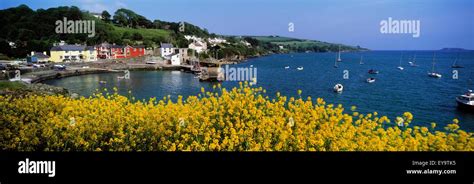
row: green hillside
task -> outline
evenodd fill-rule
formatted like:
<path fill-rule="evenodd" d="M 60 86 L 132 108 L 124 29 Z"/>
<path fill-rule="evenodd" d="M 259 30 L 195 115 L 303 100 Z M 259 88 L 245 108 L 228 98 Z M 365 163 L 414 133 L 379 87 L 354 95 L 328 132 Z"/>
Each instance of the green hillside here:
<path fill-rule="evenodd" d="M 307 51 L 322 52 L 337 51 L 341 46 L 341 50 L 349 51 L 362 50 L 368 50 L 357 46 L 352 46 L 325 42 L 313 40 L 300 39 L 287 37 L 273 36 L 252 36 L 252 37 L 264 43 L 268 43 L 276 45 L 281 46 L 290 51 L 302 52 Z"/>

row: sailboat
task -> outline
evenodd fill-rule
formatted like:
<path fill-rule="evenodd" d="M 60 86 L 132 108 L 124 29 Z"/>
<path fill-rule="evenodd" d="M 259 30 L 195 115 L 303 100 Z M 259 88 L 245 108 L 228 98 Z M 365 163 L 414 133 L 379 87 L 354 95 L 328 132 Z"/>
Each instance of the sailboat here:
<path fill-rule="evenodd" d="M 435 61 L 435 53 L 433 56 L 432 69 L 432 71 L 428 73 L 429 78 L 430 77 L 437 78 L 441 78 L 442 76 L 441 74 L 437 73 L 434 71 Z"/>
<path fill-rule="evenodd" d="M 401 66 L 403 54 L 402 54 L 400 58 L 400 62 L 398 67 L 396 67 L 400 70 L 404 70 L 405 69 Z"/>
<path fill-rule="evenodd" d="M 337 61 L 339 60 L 337 58 L 335 59 L 334 68 L 338 68 Z"/>
<path fill-rule="evenodd" d="M 341 62 L 342 61 L 341 56 L 340 46 L 339 45 L 338 55 L 337 62 Z"/>
<path fill-rule="evenodd" d="M 457 56 L 452 65 L 452 68 L 465 68 L 463 66 L 457 65 L 457 62 L 458 58 Z"/>
<path fill-rule="evenodd" d="M 417 67 L 420 65 L 416 65 L 415 62 L 416 58 L 416 54 L 415 53 L 413 60 L 409 62 L 409 63 L 411 67 Z"/>
<path fill-rule="evenodd" d="M 358 64 L 363 65 L 364 64 L 362 60 L 363 60 L 363 56 L 361 56 L 360 61 L 360 63 Z"/>

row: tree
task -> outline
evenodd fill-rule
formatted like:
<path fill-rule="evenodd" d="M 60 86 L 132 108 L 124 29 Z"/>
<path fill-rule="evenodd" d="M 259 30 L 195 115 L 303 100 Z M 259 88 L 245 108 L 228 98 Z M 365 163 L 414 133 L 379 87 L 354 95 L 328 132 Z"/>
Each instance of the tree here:
<path fill-rule="evenodd" d="M 114 15 L 113 18 L 114 23 L 115 23 L 122 26 L 128 27 L 130 25 L 129 22 L 129 21 L 126 14 L 117 10 Z"/>
<path fill-rule="evenodd" d="M 131 39 L 132 37 L 131 33 L 127 31 L 123 33 L 122 38 L 123 39 Z"/>
<path fill-rule="evenodd" d="M 251 45 L 255 47 L 260 45 L 260 43 L 257 39 L 250 37 L 245 37 L 244 40 L 251 44 Z"/>
<path fill-rule="evenodd" d="M 111 21 L 111 15 L 105 10 L 104 10 L 101 15 L 103 20 L 108 23 Z"/>
<path fill-rule="evenodd" d="M 143 40 L 143 37 L 140 33 L 136 32 L 134 34 L 133 32 L 132 39 L 132 40 L 136 40 L 135 41 L 139 40 Z"/>

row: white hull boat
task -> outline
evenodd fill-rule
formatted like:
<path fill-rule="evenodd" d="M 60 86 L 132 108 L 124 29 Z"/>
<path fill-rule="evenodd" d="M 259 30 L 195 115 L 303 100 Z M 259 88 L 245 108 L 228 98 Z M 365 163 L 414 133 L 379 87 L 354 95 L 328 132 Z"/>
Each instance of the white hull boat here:
<path fill-rule="evenodd" d="M 338 93 L 342 93 L 343 89 L 343 88 L 342 84 L 336 84 L 333 89 L 334 91 L 334 92 Z"/>

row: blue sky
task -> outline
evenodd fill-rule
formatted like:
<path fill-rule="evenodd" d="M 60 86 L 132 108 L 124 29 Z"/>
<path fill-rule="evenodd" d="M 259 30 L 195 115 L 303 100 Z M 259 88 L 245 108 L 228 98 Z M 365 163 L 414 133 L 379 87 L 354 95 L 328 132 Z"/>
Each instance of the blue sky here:
<path fill-rule="evenodd" d="M 278 35 L 340 43 L 360 46 L 378 50 L 398 50 L 402 49 L 413 50 L 420 50 L 439 49 L 445 47 L 458 47 L 474 49 L 474 0 L 468 0 L 313 0 L 240 0 L 236 1 L 224 0 L 65 0 L 0 0 L 0 10 L 25 4 L 34 9 L 74 5 L 84 10 L 95 12 L 106 10 L 112 14 L 118 8 L 125 8 L 130 9 L 152 20 L 157 19 L 168 21 L 186 21 L 207 29 L 211 32 L 228 35 Z M 399 20 L 420 20 L 420 38 L 413 38 L 411 34 L 380 34 L 380 21 L 388 19 L 388 17 Z M 288 32 L 288 26 L 290 22 L 294 23 L 295 32 Z"/>

